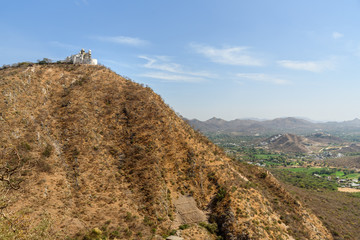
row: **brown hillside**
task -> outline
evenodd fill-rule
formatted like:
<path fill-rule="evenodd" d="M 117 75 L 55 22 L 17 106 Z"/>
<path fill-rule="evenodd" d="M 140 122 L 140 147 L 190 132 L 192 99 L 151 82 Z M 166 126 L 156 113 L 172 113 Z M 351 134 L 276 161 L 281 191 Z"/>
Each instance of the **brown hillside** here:
<path fill-rule="evenodd" d="M 270 174 L 259 168 L 234 162 L 227 158 L 222 151 L 177 116 L 150 88 L 142 86 L 120 76 L 104 67 L 79 65 L 53 64 L 45 65 L 22 66 L 0 70 L 0 145 L 0 239 L 64 239 L 65 237 L 83 239 L 162 239 L 180 229 L 177 233 L 184 239 L 289 239 L 333 239 L 328 231 L 316 217 L 304 209 L 301 204 L 286 192 Z"/>
<path fill-rule="evenodd" d="M 312 141 L 304 137 L 292 134 L 280 134 L 271 137 L 266 140 L 265 141 L 265 142 L 270 149 L 279 151 L 283 152 L 302 153 L 307 153 L 311 152 L 310 146 L 314 144 Z"/>

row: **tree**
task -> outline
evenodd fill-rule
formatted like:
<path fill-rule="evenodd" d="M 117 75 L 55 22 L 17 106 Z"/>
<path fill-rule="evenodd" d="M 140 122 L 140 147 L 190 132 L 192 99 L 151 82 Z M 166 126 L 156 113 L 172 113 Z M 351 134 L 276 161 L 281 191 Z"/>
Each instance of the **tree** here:
<path fill-rule="evenodd" d="M 52 60 L 48 58 L 43 58 L 43 60 L 37 60 L 38 64 L 40 64 L 40 65 L 52 63 Z"/>

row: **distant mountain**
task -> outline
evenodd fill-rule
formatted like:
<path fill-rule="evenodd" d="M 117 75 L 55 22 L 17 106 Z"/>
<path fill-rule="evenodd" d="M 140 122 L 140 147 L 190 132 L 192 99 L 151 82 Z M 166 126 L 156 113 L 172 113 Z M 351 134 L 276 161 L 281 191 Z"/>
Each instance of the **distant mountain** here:
<path fill-rule="evenodd" d="M 360 119 L 356 118 L 355 119 L 348 121 L 344 121 L 343 124 L 349 126 L 355 126 L 360 127 Z"/>
<path fill-rule="evenodd" d="M 264 126 L 271 129 L 282 129 L 286 130 L 291 129 L 305 129 L 312 128 L 314 125 L 314 123 L 301 119 L 294 118 L 290 117 L 286 118 L 275 118 L 277 119 L 262 122 L 260 123 Z"/>
<path fill-rule="evenodd" d="M 189 124 L 195 128 L 205 133 L 230 133 L 244 135 L 267 134 L 285 133 L 302 134 L 310 134 L 316 132 L 343 132 L 360 133 L 360 119 L 357 118 L 350 121 L 317 123 L 298 118 L 290 117 L 285 118 L 277 118 L 272 120 L 268 120 L 260 121 L 262 120 L 239 119 L 228 121 L 218 118 L 213 118 L 206 121 L 200 121 L 196 119 L 188 120 Z"/>

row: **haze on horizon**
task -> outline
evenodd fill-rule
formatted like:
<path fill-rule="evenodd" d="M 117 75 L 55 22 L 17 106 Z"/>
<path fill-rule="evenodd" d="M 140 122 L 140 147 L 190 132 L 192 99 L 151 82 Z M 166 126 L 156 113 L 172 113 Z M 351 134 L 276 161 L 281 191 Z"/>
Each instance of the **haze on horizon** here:
<path fill-rule="evenodd" d="M 149 86 L 157 93 L 177 112 L 189 119 L 207 120 L 215 116 L 227 120 L 250 118 L 270 119 L 296 116 L 317 121 L 344 121 L 360 117 L 358 110 L 360 82 L 360 34 L 359 30 L 360 16 L 360 4 L 359 0 L 339 1 L 335 0 L 273 1 L 260 0 L 246 1 L 229 0 L 169 1 L 123 1 L 68 0 L 64 1 L 4 1 L 0 10 L 0 66 L 25 61 L 36 61 L 45 57 L 57 61 L 77 52 L 82 48 L 91 49 L 94 57 L 101 63 L 122 75 Z"/>

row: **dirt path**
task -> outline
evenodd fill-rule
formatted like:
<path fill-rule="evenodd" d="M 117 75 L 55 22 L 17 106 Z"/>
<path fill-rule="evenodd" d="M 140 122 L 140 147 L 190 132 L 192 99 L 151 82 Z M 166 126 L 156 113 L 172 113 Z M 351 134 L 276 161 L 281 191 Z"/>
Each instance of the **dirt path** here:
<path fill-rule="evenodd" d="M 360 192 L 360 189 L 348 188 L 338 188 L 338 191 L 343 192 L 350 192 L 348 193 L 355 192 Z"/>

